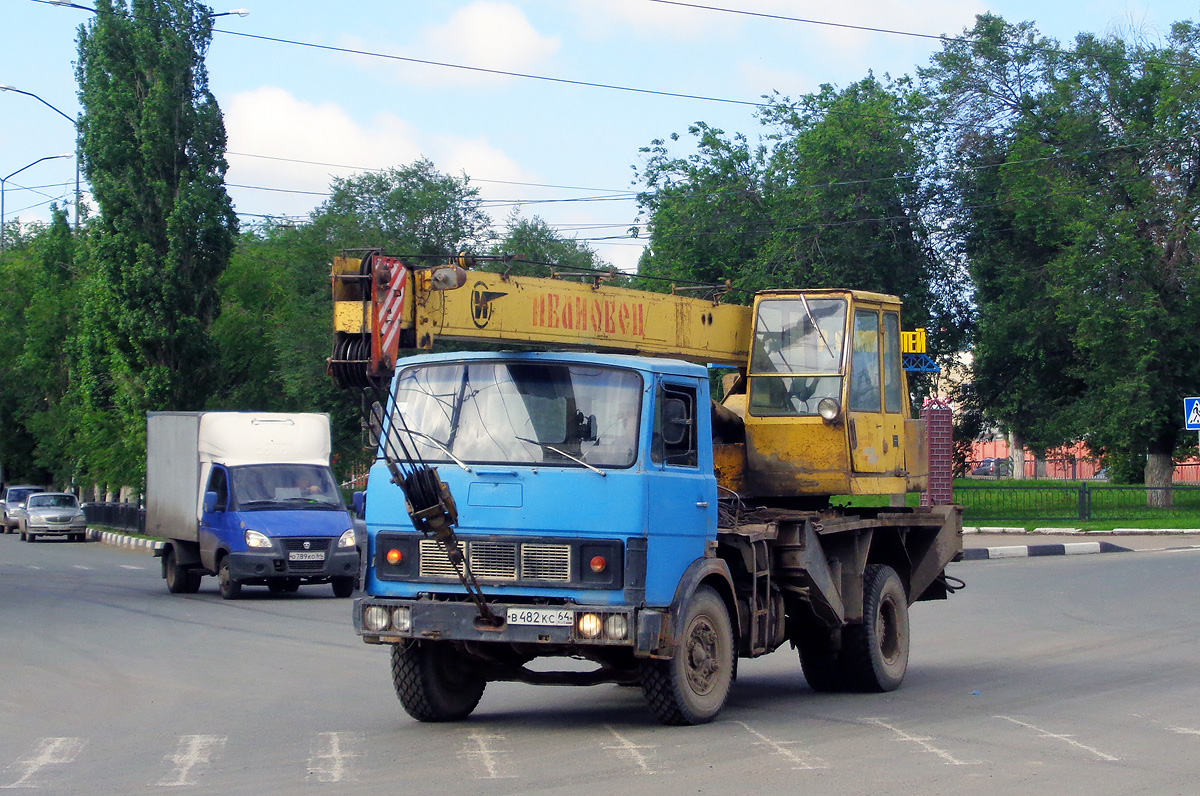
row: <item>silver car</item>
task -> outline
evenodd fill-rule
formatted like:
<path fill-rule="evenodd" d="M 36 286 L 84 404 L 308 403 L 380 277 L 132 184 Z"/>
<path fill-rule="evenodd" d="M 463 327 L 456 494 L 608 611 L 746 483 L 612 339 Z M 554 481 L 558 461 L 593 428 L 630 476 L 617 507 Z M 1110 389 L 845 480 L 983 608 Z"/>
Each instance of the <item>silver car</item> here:
<path fill-rule="evenodd" d="M 83 541 L 85 537 L 87 522 L 75 496 L 68 493 L 39 492 L 29 495 L 21 506 L 9 512 L 11 518 L 15 513 L 22 541 L 33 542 L 38 536 L 64 536 L 73 541 Z"/>
<path fill-rule="evenodd" d="M 44 487 L 25 484 L 7 486 L 0 501 L 3 511 L 3 533 L 11 533 L 19 529 L 17 519 L 10 516 L 10 507 L 14 512 L 30 494 L 44 491 Z"/>

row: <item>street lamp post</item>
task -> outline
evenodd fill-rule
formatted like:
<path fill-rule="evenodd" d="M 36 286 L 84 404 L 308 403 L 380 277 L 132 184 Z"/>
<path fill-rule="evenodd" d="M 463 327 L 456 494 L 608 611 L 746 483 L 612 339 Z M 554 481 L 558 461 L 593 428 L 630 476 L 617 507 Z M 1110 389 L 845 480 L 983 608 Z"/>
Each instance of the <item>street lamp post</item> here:
<path fill-rule="evenodd" d="M 34 98 L 69 121 L 76 130 L 77 145 L 78 149 L 78 121 L 37 95 L 5 84 L 0 84 L 0 91 L 9 91 Z M 75 173 L 75 205 L 74 232 L 77 237 L 79 232 L 81 195 L 80 186 L 80 159 L 76 156 Z"/>
<path fill-rule="evenodd" d="M 14 176 L 37 164 L 47 160 L 74 157 L 73 153 L 66 153 L 58 155 L 48 156 L 40 158 L 13 172 L 0 179 L 0 252 L 6 251 L 5 230 L 4 224 L 5 218 L 5 205 L 4 205 L 6 182 Z"/>

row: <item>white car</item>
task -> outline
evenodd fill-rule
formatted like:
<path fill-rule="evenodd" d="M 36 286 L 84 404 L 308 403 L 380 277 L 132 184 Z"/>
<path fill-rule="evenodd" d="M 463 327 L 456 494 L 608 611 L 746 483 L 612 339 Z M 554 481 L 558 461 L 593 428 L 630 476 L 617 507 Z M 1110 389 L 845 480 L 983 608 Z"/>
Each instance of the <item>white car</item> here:
<path fill-rule="evenodd" d="M 32 542 L 39 536 L 64 536 L 73 541 L 83 541 L 86 534 L 87 520 L 74 495 L 67 493 L 40 492 L 29 495 L 21 506 L 15 510 L 19 524 L 20 536 L 23 541 Z"/>

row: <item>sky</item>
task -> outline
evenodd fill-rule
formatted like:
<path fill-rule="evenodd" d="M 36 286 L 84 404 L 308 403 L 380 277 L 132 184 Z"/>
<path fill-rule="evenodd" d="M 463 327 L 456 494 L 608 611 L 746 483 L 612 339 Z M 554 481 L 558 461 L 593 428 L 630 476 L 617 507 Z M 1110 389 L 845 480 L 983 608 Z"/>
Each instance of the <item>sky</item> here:
<path fill-rule="evenodd" d="M 631 271 L 646 241 L 628 237 L 637 219 L 635 180 L 643 146 L 679 133 L 678 154 L 694 152 L 686 129 L 696 121 L 755 140 L 763 132 L 754 105 L 773 91 L 793 98 L 818 91 L 822 83 L 844 88 L 869 74 L 912 75 L 940 46 L 927 36 L 960 35 L 980 12 L 1035 23 L 1043 34 L 1068 43 L 1080 32 L 1132 34 L 1160 42 L 1175 21 L 1200 18 L 1200 3 L 1175 0 L 846 0 L 836 3 L 807 0 L 698 0 L 692 5 L 644 0 L 234 0 L 250 14 L 220 17 L 207 60 L 211 88 L 225 115 L 228 143 L 227 188 L 244 225 L 270 218 L 304 218 L 324 200 L 332 178 L 429 159 L 440 172 L 469 178 L 499 230 L 514 211 L 544 220 L 566 238 L 587 242 L 605 262 Z M 0 0 L 0 83 L 30 93 L 73 119 L 79 110 L 74 72 L 77 31 L 91 13 L 38 0 Z M 42 158 L 73 152 L 72 123 L 32 96 L 0 90 L 0 178 Z M 4 182 L 6 220 L 46 221 L 51 202 L 72 205 L 75 181 L 74 158 L 55 158 L 32 165 Z M 839 27 L 879 28 L 918 36 Z"/>

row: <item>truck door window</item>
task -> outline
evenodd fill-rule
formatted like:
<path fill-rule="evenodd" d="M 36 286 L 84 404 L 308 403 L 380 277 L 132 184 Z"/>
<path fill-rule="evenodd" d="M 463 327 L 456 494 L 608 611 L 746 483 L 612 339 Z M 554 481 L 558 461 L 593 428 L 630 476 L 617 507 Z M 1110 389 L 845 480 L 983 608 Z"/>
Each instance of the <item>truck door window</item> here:
<path fill-rule="evenodd" d="M 228 499 L 229 495 L 227 475 L 225 470 L 220 467 L 214 467 L 210 475 L 206 492 L 214 492 L 218 495 L 215 507 L 215 511 L 225 511 L 228 505 Z"/>
<path fill-rule="evenodd" d="M 654 463 L 693 467 L 697 465 L 696 392 L 691 386 L 665 385 L 660 388 L 656 402 L 655 424 L 651 458 Z"/>
<path fill-rule="evenodd" d="M 884 407 L 886 412 L 893 413 L 898 413 L 902 411 L 902 399 L 901 395 L 902 385 L 901 373 L 900 332 L 899 314 L 894 312 L 885 312 L 884 318 Z"/>
<path fill-rule="evenodd" d="M 857 310 L 854 319 L 854 332 L 852 346 L 849 410 L 853 412 L 881 412 L 880 353 L 880 338 L 879 315 L 875 310 Z"/>

